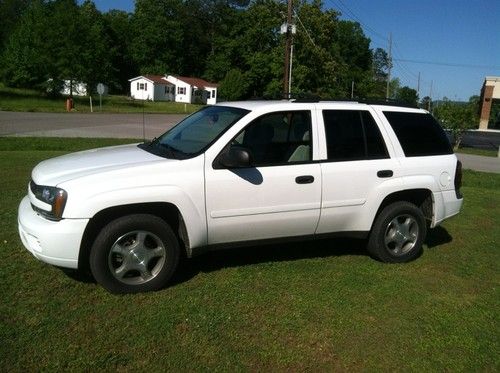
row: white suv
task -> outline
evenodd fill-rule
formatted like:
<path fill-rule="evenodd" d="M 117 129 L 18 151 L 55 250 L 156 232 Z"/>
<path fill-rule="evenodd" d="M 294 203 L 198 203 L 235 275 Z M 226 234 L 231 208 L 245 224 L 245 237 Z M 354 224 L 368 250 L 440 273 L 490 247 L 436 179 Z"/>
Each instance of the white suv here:
<path fill-rule="evenodd" d="M 79 152 L 44 161 L 34 168 L 28 191 L 19 208 L 19 231 L 23 244 L 38 259 L 57 266 L 90 270 L 97 281 L 110 291 L 120 293 L 156 290 L 166 285 L 177 267 L 181 251 L 190 257 L 211 249 L 287 239 L 319 238 L 331 235 L 366 237 L 369 254 L 384 262 L 405 262 L 420 256 L 427 229 L 460 212 L 463 200 L 460 194 L 461 168 L 442 129 L 429 113 L 423 110 L 404 107 L 351 102 L 250 101 L 225 103 L 204 108 L 185 119 L 163 135 L 149 143 L 112 147 Z"/>

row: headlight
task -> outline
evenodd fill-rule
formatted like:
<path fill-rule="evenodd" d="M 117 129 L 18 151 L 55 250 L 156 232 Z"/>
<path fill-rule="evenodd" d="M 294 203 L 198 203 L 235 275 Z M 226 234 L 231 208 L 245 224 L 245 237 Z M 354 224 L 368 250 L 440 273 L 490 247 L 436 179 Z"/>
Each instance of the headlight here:
<path fill-rule="evenodd" d="M 60 188 L 48 186 L 42 186 L 38 185 L 31 181 L 30 184 L 30 188 L 36 198 L 47 204 L 49 204 L 52 208 L 50 212 L 39 209 L 36 210 L 46 217 L 53 220 L 57 220 L 61 219 L 67 199 L 67 195 L 66 191 Z"/>

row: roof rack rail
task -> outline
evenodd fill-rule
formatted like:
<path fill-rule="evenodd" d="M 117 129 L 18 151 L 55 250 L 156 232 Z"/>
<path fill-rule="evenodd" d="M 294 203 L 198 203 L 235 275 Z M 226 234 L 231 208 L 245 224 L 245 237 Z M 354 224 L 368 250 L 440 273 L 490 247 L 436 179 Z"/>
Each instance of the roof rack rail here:
<path fill-rule="evenodd" d="M 370 105 L 380 105 L 401 107 L 414 108 L 418 108 L 418 105 L 409 103 L 394 99 L 376 98 L 361 98 L 357 97 L 353 98 L 340 97 L 326 98 L 311 94 L 299 94 L 297 95 L 291 95 L 286 99 L 284 95 L 282 96 L 265 95 L 261 97 L 253 97 L 249 99 L 250 101 L 259 100 L 288 100 L 294 103 L 314 103 L 335 101 L 336 102 L 343 102 L 362 103 Z"/>
<path fill-rule="evenodd" d="M 373 98 L 323 98 L 311 96 L 309 97 L 304 97 L 292 98 L 293 102 L 300 103 L 309 103 L 330 101 L 341 102 L 345 102 L 362 103 L 372 105 L 381 105 L 403 107 L 414 108 L 418 108 L 418 105 L 412 104 L 393 99 Z"/>
<path fill-rule="evenodd" d="M 358 102 L 373 105 L 381 105 L 392 106 L 403 107 L 414 108 L 418 108 L 418 105 L 409 103 L 394 99 L 390 99 L 370 98 L 362 98 L 364 99 L 359 99 Z"/>

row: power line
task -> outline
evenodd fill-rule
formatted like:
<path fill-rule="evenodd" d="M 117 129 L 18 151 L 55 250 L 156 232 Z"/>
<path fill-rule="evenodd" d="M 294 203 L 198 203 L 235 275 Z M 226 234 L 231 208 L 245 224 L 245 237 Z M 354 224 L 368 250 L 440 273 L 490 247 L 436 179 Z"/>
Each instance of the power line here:
<path fill-rule="evenodd" d="M 415 78 L 418 78 L 418 74 L 415 73 L 411 70 L 405 65 L 401 64 L 398 63 L 398 65 L 402 67 L 404 69 L 411 75 Z M 401 58 L 402 58 L 400 50 L 396 42 L 393 42 L 394 46 L 394 51 L 393 51 L 395 55 L 400 57 Z M 397 57 L 392 60 L 394 60 L 399 63 L 399 59 Z"/>
<path fill-rule="evenodd" d="M 337 7 L 344 11 L 344 12 L 349 14 L 353 19 L 360 23 L 364 28 L 366 30 L 370 31 L 372 35 L 376 36 L 386 43 L 388 42 L 388 38 L 382 34 L 378 32 L 363 22 L 342 0 L 335 0 L 337 4 Z M 331 5 L 335 7 L 335 4 L 333 4 L 332 0 L 329 0 L 331 4 Z"/>
<path fill-rule="evenodd" d="M 298 20 L 300 24 L 306 33 L 309 39 L 313 45 L 315 47 L 319 49 L 310 35 L 307 29 L 302 22 L 297 12 L 295 10 L 294 13 Z"/>
<path fill-rule="evenodd" d="M 381 40 L 388 44 L 389 39 L 376 30 L 372 28 L 364 22 L 341 0 L 335 0 L 337 4 L 333 4 L 333 0 L 329 0 L 330 4 L 334 7 L 337 5 L 341 10 L 348 14 L 361 25 L 362 25 L 365 31 L 368 31 L 372 34 L 376 36 Z M 412 76 L 416 79 L 418 79 L 418 75 L 412 71 L 405 65 L 402 63 L 397 63 L 398 67 L 399 67 L 402 74 L 408 74 Z M 372 40 L 372 44 L 380 47 L 385 50 L 386 45 Z M 394 47 L 399 51 L 399 49 L 393 40 Z M 411 82 L 414 79 L 408 79 L 408 76 L 405 77 Z M 402 60 L 401 57 L 398 61 Z M 397 59 L 391 59 L 394 61 Z M 395 54 L 400 54 L 399 52 Z"/>
<path fill-rule="evenodd" d="M 395 60 L 403 62 L 413 63 L 420 64 L 436 65 L 445 66 L 457 67 L 470 68 L 474 68 L 489 69 L 500 70 L 500 66 L 486 65 L 464 64 L 456 63 L 440 62 L 434 61 L 420 60 L 416 60 L 400 58 L 398 59 L 393 59 Z"/>

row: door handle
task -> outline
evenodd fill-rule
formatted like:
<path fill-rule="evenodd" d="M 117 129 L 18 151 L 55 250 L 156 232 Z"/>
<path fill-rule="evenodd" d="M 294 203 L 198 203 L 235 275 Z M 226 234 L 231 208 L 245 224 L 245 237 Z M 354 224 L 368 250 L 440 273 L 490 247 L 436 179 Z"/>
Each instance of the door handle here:
<path fill-rule="evenodd" d="M 314 177 L 311 175 L 302 175 L 304 176 L 299 176 L 295 178 L 296 183 L 299 184 L 306 184 L 313 183 L 314 181 Z"/>
<path fill-rule="evenodd" d="M 377 172 L 377 176 L 380 178 L 388 178 L 393 176 L 393 171 L 391 170 L 381 170 Z"/>

